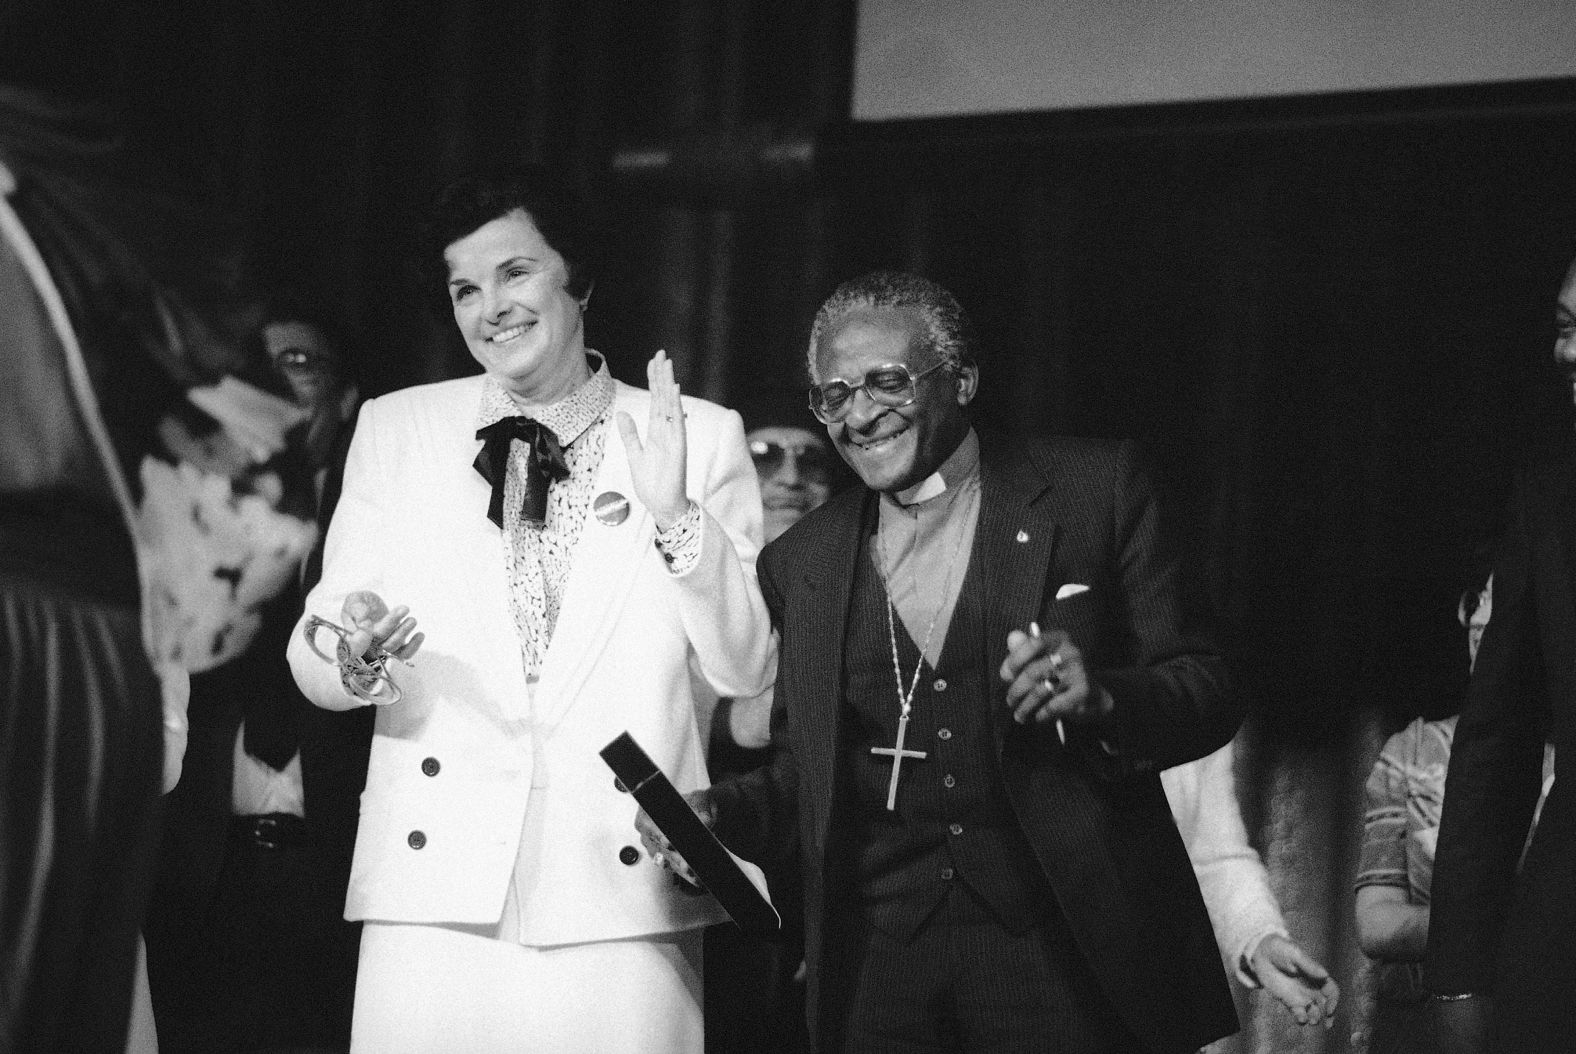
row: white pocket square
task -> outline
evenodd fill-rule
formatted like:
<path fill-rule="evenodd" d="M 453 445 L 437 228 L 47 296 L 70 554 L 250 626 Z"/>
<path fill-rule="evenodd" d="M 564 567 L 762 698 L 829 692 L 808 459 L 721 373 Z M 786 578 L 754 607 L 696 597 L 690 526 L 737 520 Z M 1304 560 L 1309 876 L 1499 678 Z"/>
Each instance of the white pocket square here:
<path fill-rule="evenodd" d="M 1085 584 L 1069 583 L 1061 586 L 1056 593 L 1055 600 L 1059 601 L 1063 599 L 1081 594 L 1088 591 L 1090 587 Z"/>

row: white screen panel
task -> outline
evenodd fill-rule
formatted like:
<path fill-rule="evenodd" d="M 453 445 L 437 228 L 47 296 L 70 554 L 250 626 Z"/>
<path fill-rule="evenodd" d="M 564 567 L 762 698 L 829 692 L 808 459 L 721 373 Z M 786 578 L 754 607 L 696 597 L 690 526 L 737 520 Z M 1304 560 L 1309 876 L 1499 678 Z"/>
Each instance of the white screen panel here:
<path fill-rule="evenodd" d="M 855 120 L 883 120 L 1471 84 L 1576 76 L 1576 0 L 860 0 L 852 113 Z"/>

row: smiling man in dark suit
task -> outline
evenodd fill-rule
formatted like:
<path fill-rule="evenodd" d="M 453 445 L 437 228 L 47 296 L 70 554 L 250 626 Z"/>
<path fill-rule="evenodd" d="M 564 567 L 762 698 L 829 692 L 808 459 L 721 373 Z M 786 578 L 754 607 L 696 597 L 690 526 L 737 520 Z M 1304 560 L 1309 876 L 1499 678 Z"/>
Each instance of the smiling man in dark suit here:
<path fill-rule="evenodd" d="M 690 797 L 730 849 L 757 860 L 797 851 L 804 881 L 810 1029 L 821 1051 L 1190 1052 L 1237 1027 L 1206 912 L 1157 775 L 1160 769 L 1210 753 L 1230 738 L 1238 722 L 1220 656 L 1181 593 L 1179 564 L 1161 536 L 1152 490 L 1124 444 L 1044 439 L 1004 445 L 976 433 L 969 417 L 980 376 L 964 313 L 949 291 L 914 275 L 880 272 L 844 283 L 820 309 L 810 338 L 811 404 L 835 447 L 864 482 L 811 513 L 763 552 L 758 574 L 783 644 L 773 714 L 774 763 Z M 645 818 L 641 830 L 657 861 L 688 875 L 689 869 Z"/>

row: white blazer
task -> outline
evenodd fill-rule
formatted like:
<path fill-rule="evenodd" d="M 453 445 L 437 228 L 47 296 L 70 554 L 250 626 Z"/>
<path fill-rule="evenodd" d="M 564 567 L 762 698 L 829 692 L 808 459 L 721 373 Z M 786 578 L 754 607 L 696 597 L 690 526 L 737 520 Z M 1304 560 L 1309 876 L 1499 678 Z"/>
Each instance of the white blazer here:
<path fill-rule="evenodd" d="M 762 537 L 759 489 L 736 412 L 687 397 L 687 490 L 704 512 L 700 560 L 684 575 L 673 575 L 654 544 L 655 522 L 635 494 L 623 441 L 610 421 L 593 496 L 615 491 L 630 500 L 629 516 L 613 527 L 588 514 L 574 553 L 560 613 L 531 705 L 506 584 L 502 532 L 485 517 L 491 488 L 473 468 L 482 376 L 408 389 L 364 403 L 347 460 L 343 493 L 326 538 L 323 578 L 306 599 L 305 611 L 338 622 L 347 592 L 372 589 L 392 606 L 408 605 L 426 639 L 410 666 L 390 664 L 404 698 L 378 711 L 345 916 L 394 922 L 491 924 L 500 919 L 529 806 L 543 846 L 520 899 L 522 942 L 541 945 L 615 939 L 694 928 L 724 917 L 713 899 L 678 893 L 669 874 L 637 855 L 636 802 L 619 789 L 597 751 L 628 730 L 683 792 L 708 784 L 690 671 L 721 695 L 748 696 L 764 690 L 775 674 L 775 646 L 753 568 Z M 317 705 L 340 710 L 361 704 L 339 684 L 338 670 L 308 650 L 299 627 L 287 651 L 297 683 Z M 649 393 L 618 383 L 613 410 L 628 412 L 643 431 L 649 412 Z"/>

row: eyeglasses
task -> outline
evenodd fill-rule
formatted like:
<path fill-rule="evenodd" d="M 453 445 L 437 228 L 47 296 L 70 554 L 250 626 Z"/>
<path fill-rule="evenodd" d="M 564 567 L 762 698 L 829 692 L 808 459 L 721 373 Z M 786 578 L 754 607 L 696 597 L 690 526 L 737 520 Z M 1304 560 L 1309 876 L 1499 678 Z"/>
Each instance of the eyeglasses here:
<path fill-rule="evenodd" d="M 770 475 L 779 471 L 788 458 L 792 457 L 797 470 L 802 473 L 813 472 L 829 476 L 833 467 L 830 455 L 820 443 L 811 441 L 785 444 L 771 440 L 751 440 L 749 446 L 752 460 L 758 472 L 764 475 Z"/>
<path fill-rule="evenodd" d="M 867 372 L 861 384 L 852 385 L 838 378 L 821 385 L 812 385 L 808 391 L 808 404 L 815 416 L 824 423 L 836 423 L 844 419 L 851 410 L 855 394 L 862 390 L 877 405 L 890 408 L 901 408 L 915 401 L 918 380 L 950 363 L 944 359 L 916 374 L 912 373 L 905 364 L 890 364 L 877 367 Z"/>
<path fill-rule="evenodd" d="M 273 362 L 276 369 L 285 374 L 309 371 L 328 373 L 337 371 L 339 364 L 335 357 L 318 350 L 295 347 L 288 347 L 278 352 L 274 357 Z"/>

